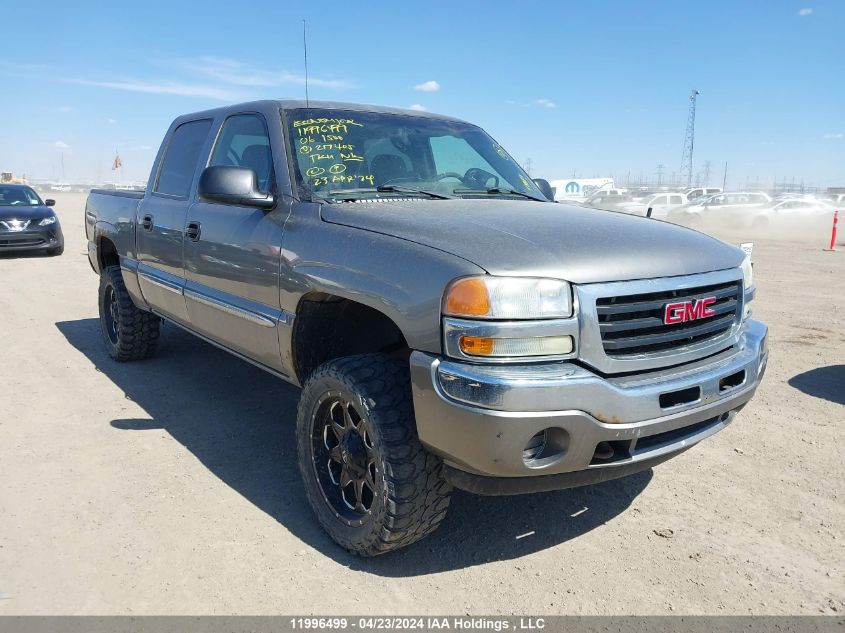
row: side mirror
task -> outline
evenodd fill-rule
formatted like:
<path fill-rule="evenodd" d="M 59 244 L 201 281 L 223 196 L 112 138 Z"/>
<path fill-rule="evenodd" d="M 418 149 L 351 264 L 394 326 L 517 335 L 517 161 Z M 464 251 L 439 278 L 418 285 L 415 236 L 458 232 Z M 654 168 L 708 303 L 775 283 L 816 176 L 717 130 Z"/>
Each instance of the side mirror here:
<path fill-rule="evenodd" d="M 554 190 L 546 179 L 537 179 L 533 179 L 533 181 L 538 187 L 547 199 L 554 202 Z"/>
<path fill-rule="evenodd" d="M 198 186 L 198 195 L 202 199 L 223 204 L 250 206 L 266 210 L 272 209 L 276 204 L 276 198 L 272 193 L 261 192 L 258 187 L 257 173 L 249 168 L 233 166 L 211 166 L 204 169 L 201 175 Z"/>
<path fill-rule="evenodd" d="M 44 204 L 45 202 L 45 206 L 50 207 L 55 206 L 55 204 L 56 204 L 54 199 L 45 199 Z"/>

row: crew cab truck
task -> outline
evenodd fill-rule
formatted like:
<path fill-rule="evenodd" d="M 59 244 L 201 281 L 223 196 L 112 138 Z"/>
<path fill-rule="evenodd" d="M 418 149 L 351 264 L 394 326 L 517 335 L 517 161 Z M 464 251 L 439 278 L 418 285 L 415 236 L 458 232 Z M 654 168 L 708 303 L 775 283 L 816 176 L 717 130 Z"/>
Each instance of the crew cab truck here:
<path fill-rule="evenodd" d="M 376 555 L 407 545 L 431 533 L 445 516 L 453 486 L 481 494 L 506 495 L 565 488 L 616 478 L 654 466 L 726 427 L 753 395 L 767 364 L 766 326 L 751 318 L 752 267 L 739 249 L 689 229 L 651 219 L 553 203 L 546 182 L 532 180 L 497 142 L 476 126 L 450 117 L 381 107 L 312 101 L 260 101 L 181 116 L 172 123 L 159 151 L 145 192 L 93 190 L 84 211 L 91 267 L 100 276 L 99 311 L 104 344 L 115 361 L 137 361 L 153 355 L 163 319 L 302 388 L 296 424 L 298 459 L 307 497 L 321 526 L 344 548 L 362 555 Z"/>

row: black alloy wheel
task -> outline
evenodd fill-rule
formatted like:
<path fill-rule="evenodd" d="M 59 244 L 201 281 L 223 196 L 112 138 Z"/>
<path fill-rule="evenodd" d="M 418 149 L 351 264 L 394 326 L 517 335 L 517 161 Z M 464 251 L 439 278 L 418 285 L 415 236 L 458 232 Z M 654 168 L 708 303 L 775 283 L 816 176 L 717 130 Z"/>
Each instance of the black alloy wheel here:
<path fill-rule="evenodd" d="M 351 526 L 360 525 L 367 520 L 379 491 L 377 459 L 372 437 L 366 422 L 351 403 L 339 393 L 328 393 L 319 405 L 312 436 L 313 462 L 322 493 L 326 501 L 333 509 L 337 517 Z"/>

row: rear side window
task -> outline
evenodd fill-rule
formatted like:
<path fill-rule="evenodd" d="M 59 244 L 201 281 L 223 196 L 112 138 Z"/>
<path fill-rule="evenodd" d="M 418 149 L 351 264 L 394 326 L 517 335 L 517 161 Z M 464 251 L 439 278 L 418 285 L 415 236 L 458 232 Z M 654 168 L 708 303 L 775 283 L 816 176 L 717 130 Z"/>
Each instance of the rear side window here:
<path fill-rule="evenodd" d="M 273 164 L 268 131 L 262 116 L 255 114 L 243 114 L 229 117 L 224 124 L 209 163 L 213 166 L 222 165 L 246 167 L 256 172 L 260 191 L 270 191 L 273 187 Z"/>
<path fill-rule="evenodd" d="M 180 197 L 188 197 L 201 151 L 207 137 L 211 124 L 211 119 L 204 119 L 185 123 L 176 128 L 167 147 L 158 176 L 155 192 Z"/>

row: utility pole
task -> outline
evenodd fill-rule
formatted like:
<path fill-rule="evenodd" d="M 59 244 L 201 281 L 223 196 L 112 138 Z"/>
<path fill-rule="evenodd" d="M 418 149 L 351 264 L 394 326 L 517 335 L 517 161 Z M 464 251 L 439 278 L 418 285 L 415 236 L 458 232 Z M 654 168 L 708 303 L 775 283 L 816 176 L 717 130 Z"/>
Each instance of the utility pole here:
<path fill-rule="evenodd" d="M 723 192 L 726 188 L 726 181 L 728 168 L 728 164 L 726 160 L 724 171 L 723 182 L 723 188 L 722 186 Z"/>
<path fill-rule="evenodd" d="M 695 130 L 696 101 L 700 91 L 693 89 L 689 99 L 689 105 L 687 122 L 680 170 L 682 180 L 685 176 L 687 183 L 687 187 L 692 186 L 694 140 Z"/>
<path fill-rule="evenodd" d="M 526 159 L 526 171 L 530 177 L 531 175 L 532 164 L 532 160 L 530 157 Z"/>
<path fill-rule="evenodd" d="M 664 165 L 662 164 L 658 164 L 657 167 L 657 185 L 658 187 L 662 186 Z"/>
<path fill-rule="evenodd" d="M 709 160 L 704 163 L 703 172 L 704 170 L 704 179 L 702 185 L 706 187 L 710 184 L 711 170 L 711 163 Z"/>

